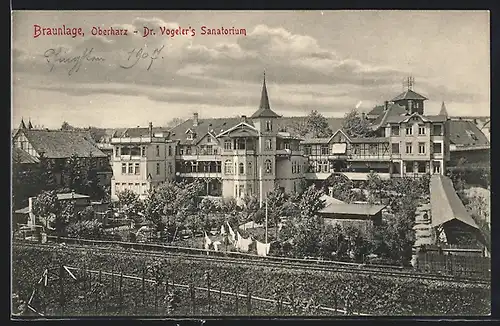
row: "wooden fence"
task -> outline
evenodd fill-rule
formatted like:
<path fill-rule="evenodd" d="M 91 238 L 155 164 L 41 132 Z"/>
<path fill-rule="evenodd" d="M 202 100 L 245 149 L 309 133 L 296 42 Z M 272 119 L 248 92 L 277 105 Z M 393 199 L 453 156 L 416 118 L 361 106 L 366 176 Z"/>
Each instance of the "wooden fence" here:
<path fill-rule="evenodd" d="M 206 271 L 204 275 L 205 286 L 195 286 L 195 280 L 191 277 L 189 284 L 182 284 L 169 280 L 160 283 L 155 280 L 146 278 L 144 271 L 140 276 L 132 275 L 126 275 L 121 272 L 95 270 L 61 265 L 57 271 L 50 272 L 46 270 L 35 287 L 28 303 L 29 308 L 41 316 L 59 316 L 74 315 L 73 307 L 79 307 L 78 312 L 83 315 L 105 316 L 112 315 L 147 315 L 166 316 L 170 315 L 195 316 L 228 315 L 367 315 L 352 311 L 352 305 L 343 309 L 337 306 L 337 302 L 342 302 L 341 298 L 335 300 L 335 307 L 326 307 L 310 303 L 306 305 L 294 296 L 294 290 L 289 300 L 279 297 L 274 299 L 261 297 L 253 295 L 249 289 L 249 284 L 241 285 L 229 291 L 222 289 L 222 285 L 217 288 L 212 286 L 210 272 Z M 44 297 L 46 302 L 37 301 L 36 305 L 33 299 L 37 293 L 51 293 L 52 298 Z M 182 291 L 182 300 L 176 304 L 173 295 L 175 289 Z M 50 283 L 51 290 L 47 290 L 47 280 L 46 275 L 58 275 Z M 133 281 L 132 285 L 125 286 L 125 281 Z M 223 303 L 226 309 L 220 309 Z M 52 301 L 52 308 L 47 304 Z M 85 298 L 80 295 L 83 291 Z"/>
<path fill-rule="evenodd" d="M 460 276 L 487 278 L 491 278 L 491 260 L 489 257 L 485 257 L 470 255 L 462 255 L 442 254 L 435 252 L 424 252 L 418 254 L 417 269 L 423 272 L 436 273 Z"/>

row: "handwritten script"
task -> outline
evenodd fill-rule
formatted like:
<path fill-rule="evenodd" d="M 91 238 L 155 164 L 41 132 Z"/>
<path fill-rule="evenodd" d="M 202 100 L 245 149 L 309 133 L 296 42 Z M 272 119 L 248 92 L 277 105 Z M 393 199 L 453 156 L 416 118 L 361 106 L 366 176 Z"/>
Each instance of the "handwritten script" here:
<path fill-rule="evenodd" d="M 75 73 L 79 72 L 81 67 L 87 64 L 101 64 L 109 61 L 102 55 L 97 55 L 94 48 L 86 48 L 80 53 L 76 54 L 63 50 L 63 48 L 51 48 L 46 50 L 43 55 L 49 67 L 49 71 L 52 72 L 57 66 L 66 67 L 68 70 L 68 75 L 70 76 Z M 126 52 L 126 57 L 125 62 L 119 63 L 118 66 L 123 69 L 129 69 L 137 66 L 139 62 L 144 61 L 147 65 L 146 71 L 149 71 L 156 60 L 162 58 L 161 53 L 164 47 L 163 45 L 162 47 L 153 49 L 152 51 L 148 51 L 142 48 L 137 49 L 135 48 Z"/>

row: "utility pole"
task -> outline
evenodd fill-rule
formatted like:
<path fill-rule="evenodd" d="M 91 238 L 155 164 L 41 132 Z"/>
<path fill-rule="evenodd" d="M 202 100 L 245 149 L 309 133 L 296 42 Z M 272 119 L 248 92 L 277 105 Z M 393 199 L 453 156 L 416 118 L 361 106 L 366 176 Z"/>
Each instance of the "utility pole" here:
<path fill-rule="evenodd" d="M 268 241 L 268 201 L 266 197 L 265 208 L 265 242 L 267 245 Z"/>

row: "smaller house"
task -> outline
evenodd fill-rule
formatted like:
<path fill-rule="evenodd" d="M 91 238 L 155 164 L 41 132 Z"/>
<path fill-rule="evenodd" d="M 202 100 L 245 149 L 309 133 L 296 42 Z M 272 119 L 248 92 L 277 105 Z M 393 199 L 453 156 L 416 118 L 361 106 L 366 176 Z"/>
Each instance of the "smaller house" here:
<path fill-rule="evenodd" d="M 383 205 L 376 205 L 356 203 L 357 204 L 342 203 L 344 202 L 338 203 L 336 199 L 333 197 L 334 201 L 330 200 L 330 204 L 326 199 L 326 205 L 322 210 L 318 211 L 318 215 L 324 219 L 325 224 L 330 225 L 339 225 L 342 227 L 350 226 L 359 229 L 361 233 L 368 237 L 371 237 L 373 233 L 373 227 L 380 224 L 382 220 L 382 210 L 386 207 Z"/>

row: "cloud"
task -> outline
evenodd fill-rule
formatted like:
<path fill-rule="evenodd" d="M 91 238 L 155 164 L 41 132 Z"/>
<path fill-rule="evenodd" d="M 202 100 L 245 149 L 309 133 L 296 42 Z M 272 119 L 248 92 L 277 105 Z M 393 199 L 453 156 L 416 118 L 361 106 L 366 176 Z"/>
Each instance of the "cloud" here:
<path fill-rule="evenodd" d="M 92 54 L 106 59 L 99 62 L 83 62 L 78 72 L 68 75 L 71 64 L 59 65 L 50 72 L 50 66 L 43 54 L 44 50 L 34 54 L 29 54 L 18 48 L 13 50 L 14 72 L 34 89 L 64 93 L 74 96 L 85 96 L 95 94 L 144 97 L 157 102 L 244 107 L 257 107 L 261 85 L 264 68 L 268 77 L 268 85 L 273 88 L 270 93 L 271 104 L 283 111 L 295 111 L 317 109 L 324 112 L 339 112 L 347 110 L 359 101 L 380 103 L 397 95 L 404 73 L 393 67 L 371 65 L 353 58 L 344 58 L 335 51 L 323 47 L 311 36 L 294 34 L 282 28 L 274 28 L 264 25 L 258 25 L 245 36 L 238 36 L 231 42 L 212 44 L 201 44 L 196 42 L 197 36 L 188 35 L 141 37 L 144 25 L 159 32 L 160 27 L 175 29 L 181 27 L 175 22 L 166 22 L 157 18 L 137 18 L 130 23 L 111 25 L 116 29 L 128 29 L 128 36 L 91 36 L 87 30 L 85 38 L 72 45 L 62 44 L 54 48 L 62 47 L 64 55 L 68 57 L 80 55 L 86 50 L 93 49 Z M 423 82 L 423 90 L 434 96 L 452 97 L 456 100 L 471 101 L 478 99 L 476 94 L 460 92 L 447 87 Z M 119 65 L 128 66 L 135 62 L 139 49 L 148 56 L 129 69 L 122 69 Z M 162 49 L 151 64 L 151 57 L 155 49 Z M 38 76 L 43 84 L 28 82 Z"/>

